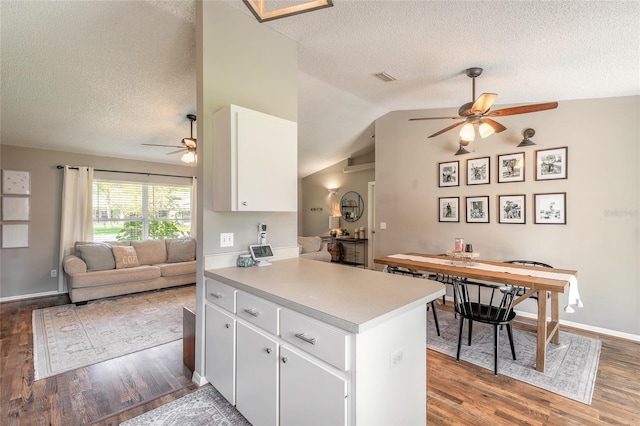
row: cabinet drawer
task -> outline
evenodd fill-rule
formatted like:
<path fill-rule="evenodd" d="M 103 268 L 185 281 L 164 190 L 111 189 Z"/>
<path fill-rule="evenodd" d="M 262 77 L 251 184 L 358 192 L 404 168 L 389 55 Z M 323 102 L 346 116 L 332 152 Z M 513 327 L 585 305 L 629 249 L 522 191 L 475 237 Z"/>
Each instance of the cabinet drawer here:
<path fill-rule="evenodd" d="M 349 333 L 343 330 L 327 325 L 301 314 L 296 313 L 285 309 L 281 309 L 280 316 L 281 337 L 297 347 L 338 368 L 345 371 L 349 369 L 348 356 L 348 345 Z"/>
<path fill-rule="evenodd" d="M 275 305 L 258 297 L 242 292 L 237 292 L 237 316 L 254 324 L 274 335 L 278 335 L 278 307 Z"/>
<path fill-rule="evenodd" d="M 215 304 L 223 308 L 232 313 L 235 313 L 235 298 L 234 298 L 236 290 L 232 287 L 217 281 L 209 279 L 206 279 L 207 297 L 207 301 Z"/>

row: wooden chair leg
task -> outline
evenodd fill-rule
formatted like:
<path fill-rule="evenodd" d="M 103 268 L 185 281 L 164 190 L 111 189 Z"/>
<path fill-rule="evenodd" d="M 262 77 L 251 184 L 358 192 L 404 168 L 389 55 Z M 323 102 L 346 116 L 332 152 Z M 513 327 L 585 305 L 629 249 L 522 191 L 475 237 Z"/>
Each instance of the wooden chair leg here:
<path fill-rule="evenodd" d="M 431 309 L 433 313 L 435 325 L 437 333 L 438 336 L 442 335 L 440 334 L 439 323 L 436 308 L 435 301 L 431 301 L 430 303 L 431 305 Z"/>
<path fill-rule="evenodd" d="M 463 331 L 464 323 L 464 317 L 460 316 L 459 323 L 459 336 L 458 340 L 457 351 L 456 360 L 459 361 L 461 348 L 461 344 Z"/>
<path fill-rule="evenodd" d="M 499 332 L 498 325 L 494 323 L 494 374 L 498 376 L 498 357 L 499 337 Z"/>
<path fill-rule="evenodd" d="M 510 343 L 513 359 L 516 360 L 516 354 L 513 340 L 512 327 L 510 323 L 506 325 L 507 327 L 507 331 Z"/>

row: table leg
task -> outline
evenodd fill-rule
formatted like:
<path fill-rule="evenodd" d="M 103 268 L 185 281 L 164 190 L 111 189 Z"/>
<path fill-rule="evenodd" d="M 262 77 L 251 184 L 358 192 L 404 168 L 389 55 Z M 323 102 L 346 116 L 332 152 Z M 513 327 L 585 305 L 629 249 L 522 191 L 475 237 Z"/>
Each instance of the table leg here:
<path fill-rule="evenodd" d="M 537 335 L 536 366 L 536 371 L 544 372 L 546 356 L 547 334 L 547 292 L 540 290 L 538 293 L 538 304 Z"/>
<path fill-rule="evenodd" d="M 551 337 L 551 341 L 555 344 L 560 344 L 559 337 L 559 310 L 560 312 L 559 303 L 559 293 L 555 292 L 551 292 L 551 321 L 554 326 L 554 330 Z"/>

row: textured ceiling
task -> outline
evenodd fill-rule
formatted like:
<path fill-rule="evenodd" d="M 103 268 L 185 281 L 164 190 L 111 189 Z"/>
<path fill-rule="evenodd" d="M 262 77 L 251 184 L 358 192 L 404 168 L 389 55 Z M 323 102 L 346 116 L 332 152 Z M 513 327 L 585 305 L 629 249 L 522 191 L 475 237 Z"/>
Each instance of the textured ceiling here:
<path fill-rule="evenodd" d="M 477 91 L 499 93 L 495 106 L 640 94 L 640 2 L 636 1 L 529 1 L 388 1 L 334 0 L 334 7 L 255 25 L 265 25 L 299 42 L 299 170 L 301 177 L 373 147 L 373 121 L 388 111 L 452 107 L 452 115 L 460 105 L 471 100 L 471 85 L 463 70 L 478 65 L 486 70 L 477 81 Z M 195 113 L 195 9 L 192 1 L 32 2 L 1 0 L 1 143 L 165 162 L 179 162 L 179 155 L 165 155 L 165 148 L 141 147 L 140 143 L 175 144 L 190 133 L 186 113 Z M 399 80 L 386 84 L 371 75 L 385 70 Z M 223 0 L 242 13 L 252 16 L 241 0 Z M 296 3 L 277 0 L 275 7 Z"/>

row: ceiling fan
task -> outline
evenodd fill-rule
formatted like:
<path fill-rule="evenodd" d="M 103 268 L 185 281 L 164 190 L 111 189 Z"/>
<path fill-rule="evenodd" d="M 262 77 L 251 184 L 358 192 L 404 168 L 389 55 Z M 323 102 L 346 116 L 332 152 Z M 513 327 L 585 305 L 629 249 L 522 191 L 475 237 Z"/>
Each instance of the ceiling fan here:
<path fill-rule="evenodd" d="M 191 129 L 190 138 L 182 138 L 182 145 L 170 145 L 148 144 L 144 143 L 141 145 L 152 146 L 169 147 L 176 148 L 180 148 L 180 149 L 167 153 L 167 155 L 184 152 L 180 160 L 186 163 L 194 163 L 196 160 L 196 156 L 197 142 L 196 138 L 193 138 L 193 124 L 196 120 L 196 115 L 192 114 L 187 114 L 186 117 L 191 123 Z"/>
<path fill-rule="evenodd" d="M 466 75 L 472 79 L 472 101 L 461 106 L 458 111 L 459 116 L 455 117 L 436 117 L 412 118 L 408 121 L 443 119 L 463 120 L 434 133 L 429 138 L 435 137 L 459 126 L 464 125 L 460 131 L 460 137 L 461 145 L 466 145 L 475 139 L 475 127 L 478 126 L 478 132 L 483 139 L 494 133 L 500 133 L 507 128 L 491 118 L 542 111 L 557 108 L 558 102 L 552 102 L 519 106 L 495 110 L 490 110 L 498 95 L 494 93 L 483 93 L 476 100 L 475 95 L 475 79 L 482 74 L 483 69 L 479 67 L 475 67 L 466 69 Z"/>

